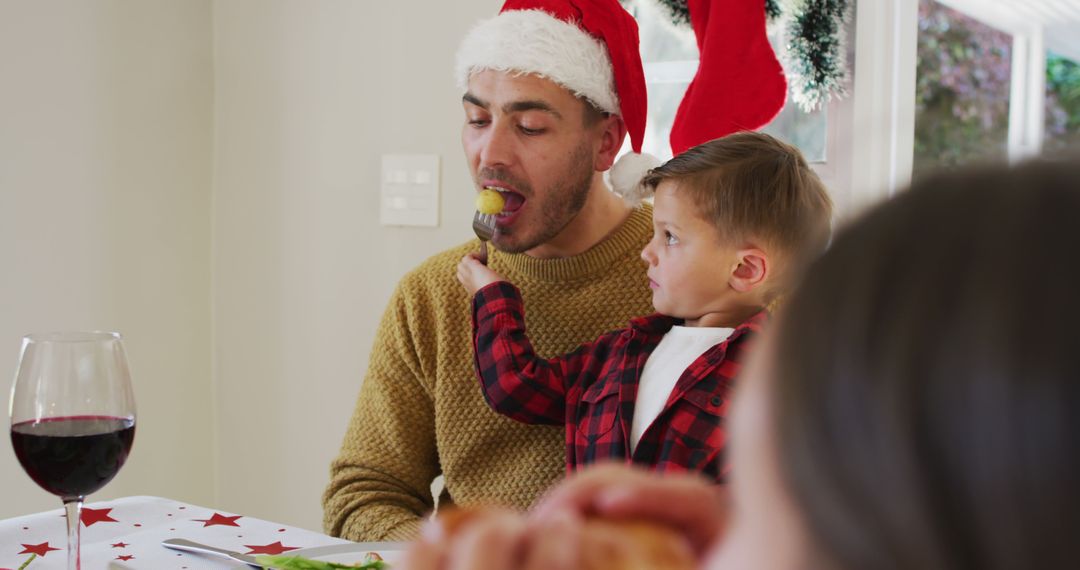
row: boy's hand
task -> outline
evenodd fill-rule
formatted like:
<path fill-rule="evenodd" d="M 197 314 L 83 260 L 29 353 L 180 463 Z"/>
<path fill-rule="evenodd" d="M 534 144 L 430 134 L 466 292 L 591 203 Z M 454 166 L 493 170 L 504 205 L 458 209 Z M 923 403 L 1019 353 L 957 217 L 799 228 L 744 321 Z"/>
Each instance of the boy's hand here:
<path fill-rule="evenodd" d="M 469 253 L 462 258 L 458 265 L 456 274 L 457 278 L 463 285 L 470 296 L 474 295 L 480 289 L 488 285 L 497 281 L 504 281 L 505 279 L 480 262 L 475 253 Z"/>

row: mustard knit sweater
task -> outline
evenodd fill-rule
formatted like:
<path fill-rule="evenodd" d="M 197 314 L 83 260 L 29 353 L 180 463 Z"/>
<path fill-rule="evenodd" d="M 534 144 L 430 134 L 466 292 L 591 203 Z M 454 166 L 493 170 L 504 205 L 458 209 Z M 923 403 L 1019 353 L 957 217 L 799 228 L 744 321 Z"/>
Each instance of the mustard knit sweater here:
<path fill-rule="evenodd" d="M 528 508 L 539 495 L 564 474 L 564 427 L 519 424 L 488 409 L 473 369 L 469 296 L 455 278 L 456 265 L 467 252 L 478 249 L 475 240 L 431 257 L 401 280 L 392 296 L 379 327 L 367 371 L 339 456 L 331 465 L 331 481 L 323 496 L 325 532 L 356 541 L 408 540 L 415 537 L 425 514 L 433 508 L 432 480 L 443 473 L 446 488 L 440 502 L 448 500 L 460 505 L 495 504 L 518 509 Z M 579 256 L 546 260 L 491 251 L 490 266 L 521 289 L 526 307 L 526 320 L 531 339 L 539 355 L 559 355 L 624 324 L 632 317 L 653 312 L 640 252 L 651 237 L 651 205 L 632 211 L 626 222 L 602 242 Z"/>

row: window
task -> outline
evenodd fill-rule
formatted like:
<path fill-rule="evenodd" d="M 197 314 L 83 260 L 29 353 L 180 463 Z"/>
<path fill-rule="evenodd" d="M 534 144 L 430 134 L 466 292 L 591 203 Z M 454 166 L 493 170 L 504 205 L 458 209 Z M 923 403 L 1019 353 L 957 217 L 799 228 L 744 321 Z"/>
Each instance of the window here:
<path fill-rule="evenodd" d="M 919 0 L 918 82 L 914 167 L 915 173 L 980 160 L 1020 160 L 1043 153 L 1080 149 L 1080 42 L 1075 31 L 1080 23 L 1080 0 Z"/>

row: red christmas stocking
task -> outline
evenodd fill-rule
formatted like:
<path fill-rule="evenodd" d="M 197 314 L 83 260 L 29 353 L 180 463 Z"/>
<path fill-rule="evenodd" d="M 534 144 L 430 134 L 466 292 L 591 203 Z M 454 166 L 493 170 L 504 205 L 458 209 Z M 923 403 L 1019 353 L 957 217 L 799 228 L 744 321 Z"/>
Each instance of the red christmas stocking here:
<path fill-rule="evenodd" d="M 699 68 L 679 106 L 670 137 L 672 151 L 677 154 L 693 146 L 737 131 L 758 129 L 772 120 L 783 107 L 786 96 L 786 78 L 766 36 L 764 2 L 760 0 L 688 0 L 688 8 L 700 54 Z"/>

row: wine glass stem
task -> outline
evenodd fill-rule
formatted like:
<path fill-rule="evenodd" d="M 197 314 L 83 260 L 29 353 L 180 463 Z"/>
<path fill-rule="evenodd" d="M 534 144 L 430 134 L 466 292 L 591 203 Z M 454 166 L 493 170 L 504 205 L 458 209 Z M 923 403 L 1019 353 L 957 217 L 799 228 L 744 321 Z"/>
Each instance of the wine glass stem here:
<path fill-rule="evenodd" d="M 80 525 L 81 519 L 82 497 L 69 499 L 64 500 L 66 515 L 68 535 L 68 570 L 81 570 L 80 557 Z"/>

